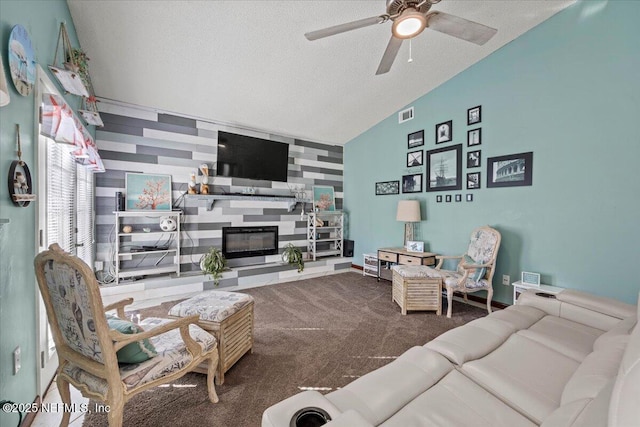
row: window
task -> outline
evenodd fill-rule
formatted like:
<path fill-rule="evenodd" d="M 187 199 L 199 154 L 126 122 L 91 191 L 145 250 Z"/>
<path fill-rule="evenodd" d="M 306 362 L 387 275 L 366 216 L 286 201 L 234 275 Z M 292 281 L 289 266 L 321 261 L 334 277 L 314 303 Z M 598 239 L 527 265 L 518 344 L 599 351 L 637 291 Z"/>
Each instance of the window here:
<path fill-rule="evenodd" d="M 40 136 L 42 143 L 46 144 L 46 187 L 45 192 L 46 202 L 46 245 L 56 243 L 64 250 L 78 256 L 90 266 L 93 266 L 94 222 L 94 211 L 93 207 L 94 183 L 93 173 L 85 167 L 77 163 L 70 154 L 70 146 L 65 144 L 57 143 L 48 137 Z"/>

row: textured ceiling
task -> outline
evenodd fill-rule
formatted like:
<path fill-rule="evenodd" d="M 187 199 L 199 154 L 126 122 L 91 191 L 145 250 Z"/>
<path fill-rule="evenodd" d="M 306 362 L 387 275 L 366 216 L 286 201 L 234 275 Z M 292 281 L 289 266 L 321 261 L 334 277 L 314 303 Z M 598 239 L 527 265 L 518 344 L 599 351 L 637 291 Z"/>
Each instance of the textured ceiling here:
<path fill-rule="evenodd" d="M 390 36 L 391 24 L 386 23 L 311 42 L 304 37 L 305 32 L 384 13 L 386 1 L 253 1 L 67 0 L 81 45 L 91 59 L 90 70 L 96 94 L 102 97 L 224 123 L 322 142 L 343 144 L 574 2 L 576 0 L 483 0 L 444 0 L 433 8 L 496 28 L 499 33 L 484 46 L 478 46 L 428 29 L 412 41 L 413 62 L 408 64 L 409 42 L 404 43 L 390 72 L 377 77 L 375 73 Z"/>

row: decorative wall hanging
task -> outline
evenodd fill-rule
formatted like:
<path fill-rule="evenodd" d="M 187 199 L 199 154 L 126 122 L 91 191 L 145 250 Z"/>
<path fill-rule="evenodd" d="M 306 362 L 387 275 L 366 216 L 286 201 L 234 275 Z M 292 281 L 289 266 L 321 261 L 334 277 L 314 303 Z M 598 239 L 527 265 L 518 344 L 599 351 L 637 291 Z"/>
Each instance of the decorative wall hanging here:
<path fill-rule="evenodd" d="M 313 198 L 314 208 L 320 211 L 335 211 L 336 209 L 335 205 L 334 186 L 313 186 Z"/>
<path fill-rule="evenodd" d="M 444 143 L 447 142 L 452 141 L 452 131 L 453 133 L 452 124 L 452 120 L 437 124 L 435 127 L 435 136 L 436 144 Z"/>
<path fill-rule="evenodd" d="M 474 172 L 470 173 L 467 173 L 467 189 L 479 189 L 480 187 L 480 172 Z"/>
<path fill-rule="evenodd" d="M 16 139 L 18 160 L 12 161 L 9 169 L 8 180 L 8 186 L 9 194 L 13 203 L 17 206 L 22 207 L 28 206 L 30 202 L 36 200 L 36 195 L 32 194 L 33 189 L 31 175 L 28 166 L 21 158 L 22 153 L 21 149 L 20 132 L 20 127 L 17 123 L 16 128 Z"/>
<path fill-rule="evenodd" d="M 450 195 L 446 195 L 445 197 L 445 201 L 448 203 L 452 201 L 452 196 Z"/>
<path fill-rule="evenodd" d="M 409 152 L 407 155 L 407 167 L 413 167 L 422 166 L 423 164 L 423 152 L 424 151 L 420 150 L 419 151 Z"/>
<path fill-rule="evenodd" d="M 148 210 L 167 211 L 171 210 L 171 175 L 142 174 L 140 173 L 126 173 L 126 199 L 125 210 Z"/>
<path fill-rule="evenodd" d="M 471 168 L 478 167 L 481 165 L 481 150 L 477 150 L 475 151 L 471 151 L 467 153 L 467 168 Z"/>
<path fill-rule="evenodd" d="M 89 98 L 90 95 L 79 73 L 79 68 L 72 51 L 73 49 L 64 23 L 61 23 L 53 63 L 49 68 L 53 74 L 68 93 Z M 62 44 L 62 54 L 64 63 L 59 66 L 57 61 L 61 42 Z"/>
<path fill-rule="evenodd" d="M 409 149 L 424 145 L 424 130 L 423 130 L 408 134 L 408 147 Z"/>
<path fill-rule="evenodd" d="M 482 144 L 481 143 L 481 128 L 476 128 L 478 129 L 469 130 L 467 133 L 467 146 L 469 147 Z"/>
<path fill-rule="evenodd" d="M 89 59 L 86 54 L 86 53 L 79 49 L 71 48 L 71 54 L 74 62 L 77 66 L 80 77 L 91 96 L 82 98 L 82 105 L 78 112 L 88 124 L 104 127 L 104 124 L 99 114 L 97 106 L 97 101 L 89 72 L 88 63 Z"/>
<path fill-rule="evenodd" d="M 397 181 L 377 182 L 375 184 L 375 195 L 386 195 L 399 194 L 399 181 L 395 180 Z"/>
<path fill-rule="evenodd" d="M 467 124 L 470 125 L 476 124 L 481 122 L 481 106 L 477 106 L 469 109 L 467 111 L 468 118 L 467 119 Z"/>
<path fill-rule="evenodd" d="M 469 202 L 473 202 L 473 194 L 467 194 L 466 197 L 466 201 Z"/>
<path fill-rule="evenodd" d="M 487 158 L 487 187 L 501 187 L 528 186 L 532 186 L 532 172 L 533 152 L 522 153 L 496 157 Z"/>
<path fill-rule="evenodd" d="M 402 193 L 413 193 L 422 192 L 422 174 L 413 174 L 411 175 L 406 175 L 402 177 Z"/>
<path fill-rule="evenodd" d="M 462 145 L 460 144 L 454 146 L 436 149 L 427 151 L 427 157 L 426 161 L 428 178 L 427 181 L 426 192 L 439 191 L 460 190 L 462 187 Z"/>
<path fill-rule="evenodd" d="M 436 195 L 436 201 L 437 203 L 441 203 L 442 201 L 442 195 L 438 195 L 437 197 Z"/>
<path fill-rule="evenodd" d="M 34 87 L 36 71 L 35 65 L 36 65 L 35 57 L 30 38 L 26 29 L 20 25 L 15 25 L 12 30 L 9 38 L 8 55 L 9 66 L 14 86 L 21 95 L 26 96 L 30 94 Z"/>

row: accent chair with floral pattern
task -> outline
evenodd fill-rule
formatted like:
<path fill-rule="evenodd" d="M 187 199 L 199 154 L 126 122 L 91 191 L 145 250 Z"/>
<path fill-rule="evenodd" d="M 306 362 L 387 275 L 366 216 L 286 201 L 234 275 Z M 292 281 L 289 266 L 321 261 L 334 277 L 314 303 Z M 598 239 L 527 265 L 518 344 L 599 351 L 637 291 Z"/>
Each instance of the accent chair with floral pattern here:
<path fill-rule="evenodd" d="M 495 270 L 495 264 L 501 240 L 500 232 L 488 226 L 482 226 L 472 231 L 466 254 L 458 256 L 436 256 L 438 262 L 435 268 L 423 267 L 420 274 L 426 277 L 441 278 L 447 293 L 447 317 L 451 318 L 452 308 L 452 301 L 454 292 L 462 293 L 466 302 L 467 294 L 483 290 L 487 291 L 487 311 L 491 314 L 491 302 L 493 294 L 492 281 Z M 456 270 L 442 270 L 443 262 L 450 259 L 459 259 Z"/>
<path fill-rule="evenodd" d="M 35 257 L 34 263 L 37 281 L 44 301 L 59 360 L 56 379 L 61 398 L 66 407 L 71 408 L 69 384 L 73 385 L 86 397 L 100 401 L 109 406 L 108 421 L 110 427 L 120 427 L 122 423 L 124 405 L 132 396 L 153 387 L 176 380 L 192 370 L 202 362 L 207 362 L 207 388 L 209 400 L 213 403 L 219 402 L 213 383 L 218 361 L 217 343 L 215 337 L 197 326 L 198 315 L 175 320 L 148 318 L 141 322 L 141 332 L 126 334 L 110 328 L 105 312 L 116 309 L 119 319 L 125 319 L 124 307 L 133 302 L 131 298 L 106 306 L 102 302 L 98 284 L 91 268 L 80 259 L 63 251 L 56 243 Z M 117 352 L 125 346 L 145 340 L 149 340 L 155 349 L 149 359 L 138 363 L 118 363 Z M 60 425 L 67 426 L 70 419 L 70 412 L 65 412 Z"/>

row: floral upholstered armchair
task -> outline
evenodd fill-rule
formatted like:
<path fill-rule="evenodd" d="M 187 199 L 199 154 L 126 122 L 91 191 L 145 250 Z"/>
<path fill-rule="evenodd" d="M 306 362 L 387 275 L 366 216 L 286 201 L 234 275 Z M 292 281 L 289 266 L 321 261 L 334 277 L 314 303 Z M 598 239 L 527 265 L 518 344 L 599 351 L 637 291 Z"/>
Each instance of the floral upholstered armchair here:
<path fill-rule="evenodd" d="M 111 408 L 108 414 L 109 427 L 122 426 L 124 404 L 134 395 L 148 389 L 177 379 L 189 372 L 203 362 L 207 362 L 207 385 L 209 400 L 214 403 L 219 401 L 213 383 L 218 360 L 217 342 L 215 338 L 195 324 L 198 319 L 197 315 L 175 320 L 149 318 L 137 325 L 124 320 L 124 306 L 133 302 L 131 298 L 104 307 L 98 285 L 92 270 L 81 260 L 64 252 L 56 243 L 35 257 L 34 264 L 38 283 L 46 308 L 58 355 L 57 382 L 59 392 L 66 409 L 71 407 L 69 384 L 73 385 L 86 397 L 103 402 Z M 60 426 L 67 426 L 70 418 L 70 412 L 65 412 Z M 106 316 L 104 312 L 116 309 L 119 317 Z"/>
<path fill-rule="evenodd" d="M 428 277 L 441 277 L 447 292 L 447 317 L 451 318 L 452 308 L 452 301 L 454 292 L 462 293 L 467 302 L 467 294 L 483 290 L 487 290 L 487 310 L 491 314 L 491 302 L 493 294 L 492 281 L 495 270 L 495 264 L 501 240 L 501 234 L 496 230 L 488 226 L 483 226 L 474 230 L 471 234 L 469 245 L 466 253 L 460 256 L 436 256 L 438 263 L 435 268 L 425 267 L 424 275 Z M 443 264 L 446 259 L 460 259 L 455 271 L 441 269 Z"/>

